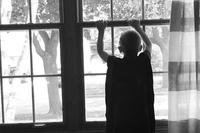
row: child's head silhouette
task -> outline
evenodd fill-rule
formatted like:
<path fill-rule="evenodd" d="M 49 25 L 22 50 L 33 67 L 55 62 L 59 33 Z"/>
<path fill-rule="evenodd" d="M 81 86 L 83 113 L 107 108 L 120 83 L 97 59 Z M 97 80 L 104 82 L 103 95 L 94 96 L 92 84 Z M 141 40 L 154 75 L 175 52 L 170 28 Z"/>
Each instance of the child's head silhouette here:
<path fill-rule="evenodd" d="M 138 33 L 132 30 L 128 31 L 127 31 L 123 33 L 122 34 L 119 40 L 119 51 L 123 53 L 125 55 L 123 56 L 133 55 L 137 55 L 138 53 L 142 48 L 140 36 L 139 37 Z"/>

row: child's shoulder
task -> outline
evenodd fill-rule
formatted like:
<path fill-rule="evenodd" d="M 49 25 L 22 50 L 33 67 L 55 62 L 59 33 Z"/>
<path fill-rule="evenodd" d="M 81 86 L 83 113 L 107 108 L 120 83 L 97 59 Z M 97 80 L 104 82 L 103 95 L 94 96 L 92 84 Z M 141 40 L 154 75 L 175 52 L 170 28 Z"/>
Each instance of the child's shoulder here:
<path fill-rule="evenodd" d="M 122 58 L 117 57 L 112 55 L 111 55 L 109 56 L 108 57 L 108 62 L 109 60 L 112 61 L 122 61 Z"/>
<path fill-rule="evenodd" d="M 108 65 L 111 64 L 121 63 L 123 60 L 121 58 L 111 55 L 113 56 L 108 56 L 107 63 Z"/>
<path fill-rule="evenodd" d="M 149 51 L 145 50 L 146 51 L 141 52 L 138 57 L 139 57 L 140 60 L 150 60 L 150 57 L 151 55 Z"/>

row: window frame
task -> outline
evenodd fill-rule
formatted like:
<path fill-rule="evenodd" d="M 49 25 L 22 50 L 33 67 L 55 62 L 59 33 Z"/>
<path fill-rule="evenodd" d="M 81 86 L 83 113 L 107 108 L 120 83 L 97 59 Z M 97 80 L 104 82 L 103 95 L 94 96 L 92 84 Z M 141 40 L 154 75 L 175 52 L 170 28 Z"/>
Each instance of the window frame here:
<path fill-rule="evenodd" d="M 19 29 L 36 29 L 55 28 L 59 27 L 60 31 L 60 43 L 61 51 L 60 49 L 61 58 L 62 84 L 63 118 L 63 123 L 46 123 L 45 125 L 35 124 L 10 124 L 0 125 L 0 131 L 11 132 L 26 132 L 24 133 L 39 131 L 51 132 L 68 131 L 72 131 L 84 133 L 91 132 L 99 133 L 103 133 L 105 126 L 105 122 L 85 122 L 85 104 L 84 81 L 84 71 L 83 52 L 82 27 L 95 27 L 95 22 L 82 22 L 82 15 L 80 16 L 81 11 L 82 13 L 82 4 L 81 0 L 60 0 L 60 23 L 55 25 L 56 24 L 32 24 L 6 25 L 0 25 L 0 30 Z M 153 25 L 160 24 L 164 25 L 169 24 L 170 20 L 168 19 L 156 19 L 151 21 L 149 20 L 142 20 L 141 23 L 143 25 Z M 160 120 L 156 122 L 156 132 L 167 132 L 167 120 Z M 109 21 L 107 26 L 128 26 L 128 23 L 123 21 Z"/>
<path fill-rule="evenodd" d="M 145 19 L 144 16 L 145 16 L 144 11 L 144 0 L 142 0 L 142 17 L 140 21 L 144 31 L 146 26 L 153 26 L 158 25 L 160 26 L 165 25 L 169 25 L 170 23 L 170 19 Z M 96 21 L 83 21 L 82 14 L 83 14 L 82 5 L 82 0 L 78 0 L 77 10 L 78 12 L 78 23 L 80 27 L 81 38 L 83 38 L 82 32 L 83 32 L 82 28 L 94 28 L 96 27 L 95 24 Z M 113 20 L 113 16 L 112 1 L 114 0 L 111 0 L 111 20 L 106 20 L 107 22 L 107 27 L 110 28 L 111 28 L 111 34 L 112 50 L 112 54 L 113 54 L 114 38 L 113 40 L 114 32 L 114 27 L 125 26 L 129 26 L 128 22 L 125 20 Z M 105 121 L 97 121 L 87 122 L 84 113 L 84 119 L 82 125 L 82 129 L 87 130 L 92 130 L 90 131 L 97 130 L 100 132 L 103 132 L 103 128 L 104 130 L 106 124 Z M 156 120 L 156 132 L 167 132 L 168 130 L 168 122 L 166 119 L 162 119 L 160 120 Z M 83 80 L 85 76 L 101 75 L 105 75 L 107 73 L 86 73 L 82 72 L 83 76 Z M 154 74 L 165 74 L 169 72 L 164 70 L 162 71 L 158 71 L 152 73 Z M 82 108 L 85 109 L 85 104 L 84 104 Z M 82 44 L 84 43 L 82 42 L 81 42 Z M 81 59 L 84 60 L 84 58 Z M 85 99 L 84 100 L 85 102 Z"/>
<path fill-rule="evenodd" d="M 33 123 L 35 122 L 34 118 L 35 116 L 33 113 L 33 122 L 27 123 L 3 123 L 5 122 L 4 113 L 4 104 L 2 83 L 1 85 L 1 101 L 2 107 L 1 105 L 2 111 L 2 122 L 0 125 L 0 131 L 11 132 L 15 131 L 16 132 L 21 132 L 50 131 L 61 131 L 65 130 L 67 126 L 66 117 L 66 113 L 65 98 L 65 93 L 64 89 L 66 85 L 65 84 L 65 80 L 63 71 L 64 71 L 63 65 L 64 61 L 63 50 L 64 52 L 63 46 L 65 41 L 64 36 L 65 31 L 64 24 L 65 26 L 64 13 L 64 4 L 69 4 L 62 0 L 59 0 L 59 8 L 60 22 L 56 23 L 32 23 L 31 20 L 31 0 L 27 0 L 27 1 L 29 5 L 29 16 L 30 16 L 29 20 L 30 22 L 23 24 L 0 24 L 0 31 L 6 31 L 11 30 L 15 31 L 20 30 L 24 30 L 28 32 L 29 38 L 29 46 L 33 45 L 32 44 L 32 39 L 31 35 L 33 30 L 57 29 L 59 32 L 59 37 L 60 45 L 57 46 L 60 47 L 60 52 L 61 72 L 60 74 L 56 74 L 44 75 L 46 74 L 36 75 L 30 72 L 30 75 L 26 76 L 2 76 L 2 72 L 1 71 L 0 78 L 1 83 L 2 79 L 9 78 L 19 78 L 28 77 L 32 79 L 34 77 L 52 77 L 56 76 L 57 77 L 59 76 L 61 79 L 62 85 L 61 83 L 62 89 L 62 107 L 63 107 L 62 111 L 63 115 L 62 122 L 39 122 Z M 30 57 L 30 66 L 32 63 L 32 57 Z M 0 65 L 2 65 L 2 61 L 0 57 Z M 31 87 L 32 91 L 33 93 L 33 87 Z M 32 54 L 32 51 L 30 51 L 30 54 Z M 1 52 L 0 55 L 1 57 Z"/>

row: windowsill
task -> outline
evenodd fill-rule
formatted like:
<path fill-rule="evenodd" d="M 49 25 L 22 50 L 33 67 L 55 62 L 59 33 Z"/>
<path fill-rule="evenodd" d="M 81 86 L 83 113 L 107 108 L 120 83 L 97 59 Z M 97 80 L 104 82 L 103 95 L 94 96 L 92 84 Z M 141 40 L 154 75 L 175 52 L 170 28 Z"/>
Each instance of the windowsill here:
<path fill-rule="evenodd" d="M 104 133 L 105 123 L 106 122 L 86 122 L 84 127 L 80 130 L 79 130 L 74 133 Z M 156 133 L 167 133 L 168 131 L 168 121 L 163 119 L 164 120 L 157 120 L 156 123 Z"/>

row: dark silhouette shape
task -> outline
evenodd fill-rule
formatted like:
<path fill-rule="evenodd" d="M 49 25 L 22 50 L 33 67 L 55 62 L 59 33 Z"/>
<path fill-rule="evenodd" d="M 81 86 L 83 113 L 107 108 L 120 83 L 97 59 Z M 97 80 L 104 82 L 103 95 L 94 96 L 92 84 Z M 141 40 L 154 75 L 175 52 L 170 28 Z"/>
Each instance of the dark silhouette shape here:
<path fill-rule="evenodd" d="M 140 27 L 139 21 L 133 20 L 131 22 L 131 26 L 133 26 L 137 32 L 131 30 L 126 32 L 122 34 L 120 38 L 120 42 L 119 51 L 124 53 L 124 58 L 116 58 L 118 57 L 108 55 L 103 49 L 103 42 L 104 30 L 106 26 L 106 22 L 100 21 L 96 24 L 99 31 L 99 35 L 97 45 L 97 49 L 100 56 L 103 60 L 107 62 L 108 70 L 107 68 L 106 83 L 105 87 L 106 89 L 106 133 L 155 133 L 155 124 L 154 105 L 153 78 L 151 65 L 150 61 L 151 57 L 151 42 L 143 31 Z M 140 36 L 143 40 L 145 44 L 144 51 L 138 54 L 142 48 Z"/>

